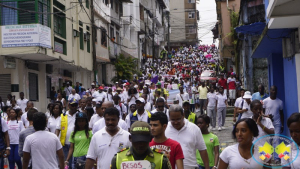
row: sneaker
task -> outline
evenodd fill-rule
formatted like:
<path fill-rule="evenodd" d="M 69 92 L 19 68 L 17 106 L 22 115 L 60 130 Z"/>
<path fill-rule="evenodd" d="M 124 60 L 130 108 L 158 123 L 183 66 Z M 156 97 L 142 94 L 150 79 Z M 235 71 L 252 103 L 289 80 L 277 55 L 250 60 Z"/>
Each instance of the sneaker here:
<path fill-rule="evenodd" d="M 218 127 L 218 131 L 221 131 L 223 129 L 220 127 Z"/>
<path fill-rule="evenodd" d="M 223 130 L 227 128 L 223 126 L 221 127 Z"/>
<path fill-rule="evenodd" d="M 215 128 L 216 127 L 212 128 L 212 131 L 218 130 Z"/>

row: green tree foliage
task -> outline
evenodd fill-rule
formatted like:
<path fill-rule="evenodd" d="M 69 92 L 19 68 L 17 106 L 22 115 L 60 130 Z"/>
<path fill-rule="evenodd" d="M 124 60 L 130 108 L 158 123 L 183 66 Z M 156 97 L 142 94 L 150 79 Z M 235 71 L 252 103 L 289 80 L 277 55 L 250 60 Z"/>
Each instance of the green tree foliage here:
<path fill-rule="evenodd" d="M 128 57 L 123 56 L 125 55 L 120 54 L 117 58 L 115 62 L 113 62 L 114 67 L 115 65 L 116 76 L 113 77 L 112 80 L 113 81 L 115 82 L 119 80 L 119 79 L 126 80 L 132 80 L 133 76 L 133 74 L 138 74 L 138 71 L 136 70 L 137 66 L 137 60 L 136 58 Z"/>

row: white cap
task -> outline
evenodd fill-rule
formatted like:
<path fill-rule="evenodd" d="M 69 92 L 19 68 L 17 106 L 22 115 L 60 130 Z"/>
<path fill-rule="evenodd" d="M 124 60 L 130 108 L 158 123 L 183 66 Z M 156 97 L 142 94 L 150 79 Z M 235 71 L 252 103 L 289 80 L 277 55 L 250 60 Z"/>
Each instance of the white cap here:
<path fill-rule="evenodd" d="M 250 91 L 246 91 L 243 97 L 245 99 L 251 99 L 252 97 L 251 92 Z"/>
<path fill-rule="evenodd" d="M 95 83 L 91 83 L 92 86 L 96 84 Z"/>
<path fill-rule="evenodd" d="M 144 98 L 139 97 L 136 101 L 136 102 L 139 101 L 143 103 L 145 103 L 145 102 Z"/>

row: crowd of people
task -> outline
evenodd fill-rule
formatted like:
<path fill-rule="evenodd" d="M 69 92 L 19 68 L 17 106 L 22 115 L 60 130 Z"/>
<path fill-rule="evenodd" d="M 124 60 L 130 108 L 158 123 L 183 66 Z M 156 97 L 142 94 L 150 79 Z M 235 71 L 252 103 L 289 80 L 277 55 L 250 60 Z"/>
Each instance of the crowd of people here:
<path fill-rule="evenodd" d="M 268 168 L 256 162 L 253 158 L 259 159 L 258 148 L 251 148 L 255 140 L 269 134 L 280 134 L 283 130 L 283 123 L 287 121 L 291 136 L 295 143 L 300 145 L 300 113 L 295 113 L 285 120 L 283 116 L 283 103 L 277 96 L 277 86 L 270 87 L 270 97 L 266 92 L 263 85 L 258 86 L 258 92 L 252 94 L 244 88 L 233 70 L 226 72 L 217 56 L 217 48 L 213 45 L 202 45 L 198 47 L 184 47 L 172 51 L 172 58 L 167 61 L 161 61 L 151 64 L 147 62 L 142 71 L 142 76 L 134 76 L 134 80 L 127 79 L 116 82 L 112 85 L 99 85 L 95 82 L 86 90 L 78 81 L 74 87 L 71 82 L 66 82 L 64 86 L 56 92 L 54 87 L 51 94 L 51 101 L 47 107 L 47 111 L 42 113 L 34 107 L 34 103 L 24 98 L 24 93 L 20 92 L 20 98 L 16 102 L 14 96 L 8 95 L 6 104 L 0 99 L 1 116 L 0 135 L 0 169 L 4 167 L 5 159 L 8 158 L 10 169 L 14 169 L 16 164 L 19 168 L 47 169 L 64 168 L 74 169 L 78 168 L 93 169 L 120 169 L 122 163 L 127 161 L 146 160 L 150 162 L 153 169 L 193 169 L 197 168 L 204 169 L 249 168 L 253 169 Z M 225 119 L 228 106 L 234 106 L 234 111 L 232 136 L 236 139 L 237 143 L 226 148 L 220 153 L 219 138 L 212 132 L 216 130 L 221 131 L 225 129 Z M 299 158 L 285 167 L 295 169 L 299 166 Z M 284 160 L 275 155 L 275 163 L 286 164 L 289 159 Z M 206 71 L 211 71 L 210 79 L 203 79 L 201 74 Z M 269 162 L 271 158 L 265 158 L 264 162 Z M 293 149 L 292 153 L 297 153 L 297 149 Z M 278 144 L 276 140 L 271 144 Z M 174 92 L 175 96 L 170 99 Z"/>

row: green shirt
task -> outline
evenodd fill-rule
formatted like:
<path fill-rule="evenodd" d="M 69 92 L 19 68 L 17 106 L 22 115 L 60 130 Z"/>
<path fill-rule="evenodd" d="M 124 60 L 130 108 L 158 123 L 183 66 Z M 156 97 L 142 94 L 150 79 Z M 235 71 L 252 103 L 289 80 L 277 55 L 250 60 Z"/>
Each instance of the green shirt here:
<path fill-rule="evenodd" d="M 91 140 L 92 136 L 92 131 L 89 131 L 89 138 L 86 137 L 86 135 L 85 130 L 80 130 L 82 131 L 77 131 L 73 139 L 72 135 L 73 137 L 73 131 L 69 139 L 70 143 L 74 143 L 74 150 L 73 155 L 74 157 L 78 157 L 82 156 L 87 155 L 87 154 Z"/>
<path fill-rule="evenodd" d="M 215 146 L 219 146 L 219 140 L 217 136 L 212 133 L 208 133 L 210 134 L 204 134 L 202 135 L 207 148 L 207 150 L 209 161 L 209 166 L 212 167 L 215 165 L 214 162 L 215 157 L 214 156 L 214 148 Z M 200 166 L 204 166 L 204 164 L 201 158 L 199 151 L 196 151 L 197 164 L 202 165 Z"/>

